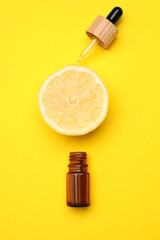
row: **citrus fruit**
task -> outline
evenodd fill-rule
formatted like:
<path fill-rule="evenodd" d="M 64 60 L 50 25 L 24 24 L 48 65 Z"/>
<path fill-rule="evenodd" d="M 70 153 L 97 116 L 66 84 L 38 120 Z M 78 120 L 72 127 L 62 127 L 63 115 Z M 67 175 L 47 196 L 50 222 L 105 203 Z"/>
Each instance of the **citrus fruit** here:
<path fill-rule="evenodd" d="M 93 130 L 98 127 L 105 118 L 108 110 L 108 95 L 107 90 L 103 82 L 100 78 L 94 71 L 89 68 L 76 65 L 71 65 L 64 68 L 54 73 L 46 79 L 39 93 L 38 101 L 41 114 L 47 124 L 56 131 L 62 134 L 67 135 L 83 135 Z"/>

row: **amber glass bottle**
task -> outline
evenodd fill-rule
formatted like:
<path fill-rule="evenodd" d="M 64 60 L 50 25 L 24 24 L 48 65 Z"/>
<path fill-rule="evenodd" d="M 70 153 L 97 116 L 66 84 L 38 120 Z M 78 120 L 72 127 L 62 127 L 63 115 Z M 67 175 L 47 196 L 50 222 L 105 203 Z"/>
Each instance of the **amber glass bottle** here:
<path fill-rule="evenodd" d="M 86 159 L 87 159 L 87 155 L 86 152 L 71 152 L 69 158 L 70 162 L 68 166 L 69 167 L 69 171 L 67 174 L 67 205 L 71 207 L 82 207 L 89 206 L 90 204 L 90 176 L 87 170 L 88 165 Z"/>

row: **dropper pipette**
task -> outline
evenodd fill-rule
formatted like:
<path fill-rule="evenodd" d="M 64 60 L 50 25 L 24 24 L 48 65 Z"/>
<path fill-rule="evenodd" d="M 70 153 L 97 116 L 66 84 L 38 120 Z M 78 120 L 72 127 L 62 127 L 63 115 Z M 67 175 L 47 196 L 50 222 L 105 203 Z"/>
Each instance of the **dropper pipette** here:
<path fill-rule="evenodd" d="M 118 30 L 115 26 L 115 25 L 122 15 L 123 13 L 122 9 L 120 7 L 116 7 L 112 9 L 112 10 L 106 18 L 99 16 L 95 19 L 87 30 L 86 32 L 87 34 L 92 40 L 88 47 L 82 52 L 80 56 L 77 60 L 78 62 L 82 62 L 84 59 L 88 57 L 97 44 L 104 48 L 108 48 L 108 47 L 113 41 L 118 32 Z"/>

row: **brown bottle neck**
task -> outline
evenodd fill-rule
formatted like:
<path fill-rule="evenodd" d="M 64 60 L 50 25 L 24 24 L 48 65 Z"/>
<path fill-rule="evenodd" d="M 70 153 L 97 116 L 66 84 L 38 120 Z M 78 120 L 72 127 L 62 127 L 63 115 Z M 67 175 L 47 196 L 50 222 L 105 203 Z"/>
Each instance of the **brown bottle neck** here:
<path fill-rule="evenodd" d="M 78 173 L 86 173 L 87 171 L 88 164 L 87 163 L 87 156 L 86 152 L 70 152 L 69 158 L 70 162 L 68 166 L 69 168 L 69 172 Z"/>

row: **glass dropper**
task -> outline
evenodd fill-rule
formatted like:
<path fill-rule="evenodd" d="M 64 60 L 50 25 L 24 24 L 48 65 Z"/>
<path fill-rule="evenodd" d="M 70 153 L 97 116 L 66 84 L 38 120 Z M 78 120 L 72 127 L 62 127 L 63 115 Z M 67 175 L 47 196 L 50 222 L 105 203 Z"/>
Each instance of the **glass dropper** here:
<path fill-rule="evenodd" d="M 87 48 L 85 48 L 83 52 L 81 54 L 77 60 L 78 62 L 82 62 L 85 58 L 87 58 L 92 51 L 96 46 L 98 43 L 99 45 L 100 39 L 98 37 L 93 35 L 92 41 L 90 43 Z M 116 7 L 112 9 L 112 10 L 106 18 L 108 20 L 113 24 L 115 25 L 122 15 L 123 13 L 122 9 L 120 7 Z M 106 29 L 105 28 L 105 33 L 103 34 L 107 35 L 107 30 L 108 32 L 110 31 L 110 26 L 108 26 L 108 30 Z M 109 32 L 108 35 L 107 37 L 111 37 L 111 34 Z M 95 26 L 97 27 L 101 27 L 100 24 L 99 26 Z M 103 30 L 103 25 L 102 28 Z"/>

